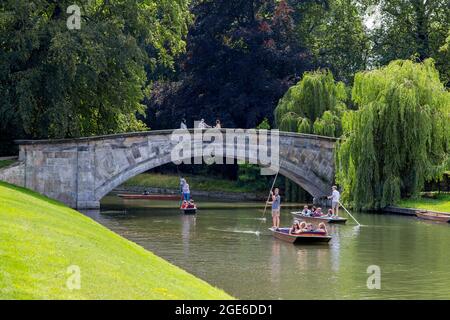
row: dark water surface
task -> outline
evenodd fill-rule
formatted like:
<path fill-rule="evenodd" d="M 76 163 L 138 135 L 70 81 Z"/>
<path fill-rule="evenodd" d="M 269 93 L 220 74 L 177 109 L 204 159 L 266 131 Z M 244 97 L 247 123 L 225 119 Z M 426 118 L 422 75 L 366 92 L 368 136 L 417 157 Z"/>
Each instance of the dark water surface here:
<path fill-rule="evenodd" d="M 270 219 L 263 221 L 261 208 L 245 208 L 245 204 L 229 203 L 210 203 L 202 202 L 197 216 L 183 216 L 176 208 L 177 202 L 166 202 L 131 200 L 124 201 L 114 196 L 108 196 L 102 202 L 102 211 L 92 216 L 100 223 L 178 266 L 241 299 L 445 299 L 450 299 L 450 225 L 422 221 L 415 218 L 389 215 L 354 214 L 363 226 L 358 229 L 350 220 L 347 225 L 329 227 L 333 238 L 328 245 L 293 245 L 273 238 L 267 229 L 271 224 Z M 381 289 L 368 289 L 367 284 L 368 277 L 367 268 L 372 265 L 380 266 L 381 274 Z M 290 209 L 283 209 L 281 218 L 283 226 L 291 223 Z"/>

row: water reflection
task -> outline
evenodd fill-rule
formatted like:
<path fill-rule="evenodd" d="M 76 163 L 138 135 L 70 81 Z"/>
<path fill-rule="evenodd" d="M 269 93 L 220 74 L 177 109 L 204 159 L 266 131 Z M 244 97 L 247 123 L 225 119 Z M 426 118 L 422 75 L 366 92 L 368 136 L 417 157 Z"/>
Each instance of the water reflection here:
<path fill-rule="evenodd" d="M 190 238 L 194 236 L 195 235 L 196 215 L 180 215 L 182 222 L 182 236 L 183 248 L 184 254 L 186 258 L 189 257 L 189 246 Z"/>

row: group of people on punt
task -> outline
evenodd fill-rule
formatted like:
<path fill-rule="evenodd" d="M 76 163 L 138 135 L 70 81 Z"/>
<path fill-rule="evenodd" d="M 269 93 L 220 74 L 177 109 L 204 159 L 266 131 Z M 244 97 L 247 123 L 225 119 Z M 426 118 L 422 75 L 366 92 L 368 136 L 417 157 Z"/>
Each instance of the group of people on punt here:
<path fill-rule="evenodd" d="M 336 218 L 340 215 L 339 214 L 340 194 L 336 186 L 332 186 L 332 192 L 331 196 L 327 197 L 328 199 L 332 200 L 332 205 L 330 209 L 329 209 L 327 213 L 322 212 L 322 208 L 318 207 L 317 209 L 314 205 L 311 209 L 306 205 L 305 205 L 303 210 L 302 210 L 301 214 L 307 217 L 323 217 Z"/>
<path fill-rule="evenodd" d="M 289 231 L 290 234 L 299 234 L 307 232 L 322 232 L 326 234 L 328 234 L 328 232 L 326 226 L 323 222 L 320 223 L 317 228 L 311 223 L 306 223 L 305 221 L 301 221 L 295 220 L 292 226 Z"/>
<path fill-rule="evenodd" d="M 190 201 L 183 200 L 181 207 L 181 209 L 191 209 L 196 208 L 196 207 L 195 203 L 193 199 L 188 200 Z"/>
<path fill-rule="evenodd" d="M 336 186 L 333 186 L 331 195 L 326 198 L 332 200 L 332 206 L 326 214 L 322 212 L 322 208 L 313 206 L 311 209 L 306 205 L 301 213 L 306 217 L 322 217 L 337 218 L 338 214 L 340 199 L 340 194 Z M 280 216 L 281 198 L 279 194 L 279 189 L 275 188 L 270 194 L 268 204 L 272 205 L 272 209 L 273 227 L 275 230 L 279 230 L 280 220 Z M 311 223 L 307 223 L 304 221 L 300 222 L 295 219 L 294 223 L 290 229 L 290 234 L 298 234 L 303 232 L 322 231 L 327 233 L 327 228 L 323 222 L 319 224 L 317 230 Z"/>
<path fill-rule="evenodd" d="M 306 204 L 301 212 L 302 215 L 306 217 L 326 217 L 335 218 L 336 216 L 334 214 L 332 209 L 329 209 L 327 213 L 322 212 L 322 208 L 318 207 L 317 209 L 314 205 L 310 210 L 309 208 Z"/>

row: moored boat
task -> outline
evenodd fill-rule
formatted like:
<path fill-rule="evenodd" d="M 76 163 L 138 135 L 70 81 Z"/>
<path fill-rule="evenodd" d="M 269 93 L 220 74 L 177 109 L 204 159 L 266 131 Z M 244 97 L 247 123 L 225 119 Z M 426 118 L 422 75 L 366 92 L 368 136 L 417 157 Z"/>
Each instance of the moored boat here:
<path fill-rule="evenodd" d="M 326 232 L 320 231 L 313 231 L 303 232 L 299 234 L 289 234 L 290 228 L 279 228 L 275 230 L 274 228 L 269 228 L 275 238 L 291 243 L 295 244 L 306 243 L 327 243 L 331 240 L 331 236 L 328 236 Z"/>
<path fill-rule="evenodd" d="M 179 200 L 180 196 L 179 195 L 159 194 L 118 194 L 117 196 L 122 198 L 125 199 L 134 199 L 153 200 Z"/>
<path fill-rule="evenodd" d="M 344 224 L 347 222 L 347 218 L 339 217 L 330 217 L 326 215 L 318 217 L 313 217 L 304 215 L 300 212 L 291 212 L 296 218 L 309 221 L 318 221 L 333 224 L 331 223 L 338 224 Z"/>
<path fill-rule="evenodd" d="M 450 215 L 448 214 L 441 213 L 435 212 L 421 211 L 417 211 L 416 214 L 417 217 L 422 219 L 449 223 L 450 221 Z"/>

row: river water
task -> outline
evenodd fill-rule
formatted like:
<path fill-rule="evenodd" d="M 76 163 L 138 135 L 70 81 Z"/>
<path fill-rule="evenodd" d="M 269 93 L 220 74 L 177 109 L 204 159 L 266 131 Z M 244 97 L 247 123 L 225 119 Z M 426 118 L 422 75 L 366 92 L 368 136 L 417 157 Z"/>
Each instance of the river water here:
<path fill-rule="evenodd" d="M 178 202 L 123 200 L 113 196 L 103 198 L 101 212 L 90 216 L 112 230 L 239 299 L 450 299 L 450 225 L 423 221 L 410 217 L 364 213 L 354 214 L 362 225 L 359 229 L 350 219 L 346 225 L 329 226 L 333 238 L 329 244 L 313 245 L 293 245 L 273 238 L 268 230 L 271 225 L 269 211 L 266 215 L 267 221 L 263 221 L 263 210 L 253 204 L 210 202 L 202 201 L 197 216 L 184 216 L 177 209 Z M 367 273 L 369 266 L 380 271 L 380 289 L 368 289 L 367 282 L 372 273 Z M 289 225 L 292 221 L 290 209 L 284 208 L 281 217 L 282 225 Z"/>

